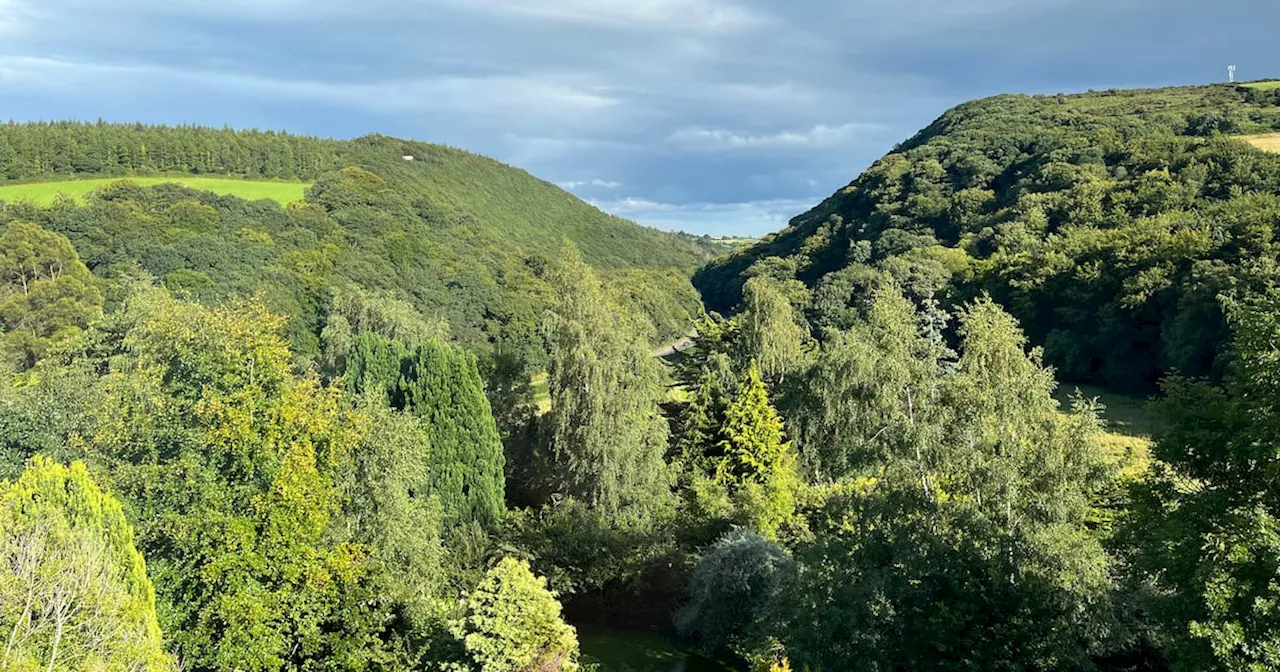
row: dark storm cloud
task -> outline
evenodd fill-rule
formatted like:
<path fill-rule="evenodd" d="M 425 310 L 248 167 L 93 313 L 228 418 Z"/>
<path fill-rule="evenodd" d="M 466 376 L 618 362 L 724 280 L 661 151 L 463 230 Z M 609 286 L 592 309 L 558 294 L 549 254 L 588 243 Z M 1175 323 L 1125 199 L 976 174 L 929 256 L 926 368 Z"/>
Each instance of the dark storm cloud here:
<path fill-rule="evenodd" d="M 260 127 L 343 137 L 377 131 L 455 145 L 501 158 L 564 185 L 610 211 L 656 225 L 720 233 L 765 233 L 827 195 L 950 105 L 982 95 L 1206 82 L 1222 78 L 1228 61 L 1252 78 L 1280 74 L 1269 31 L 1280 15 L 1271 1 L 1203 4 L 1189 0 L 880 0 L 767 2 L 752 0 L 434 0 L 416 2 L 313 0 L 0 0 L 0 114 L 17 119 L 79 118 Z"/>

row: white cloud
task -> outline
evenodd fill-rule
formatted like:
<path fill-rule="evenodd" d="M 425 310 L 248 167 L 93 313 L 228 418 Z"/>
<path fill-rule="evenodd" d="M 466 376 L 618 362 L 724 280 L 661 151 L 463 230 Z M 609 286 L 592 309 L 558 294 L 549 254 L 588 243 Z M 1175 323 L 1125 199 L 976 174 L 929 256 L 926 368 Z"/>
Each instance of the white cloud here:
<path fill-rule="evenodd" d="M 772 134 L 759 135 L 740 133 L 724 129 L 711 129 L 692 127 L 680 129 L 668 136 L 667 142 L 683 150 L 700 151 L 768 150 L 821 147 L 844 144 L 856 138 L 858 134 L 869 131 L 882 130 L 883 126 L 867 123 L 849 123 L 837 126 L 816 125 L 805 131 L 784 131 Z"/>
<path fill-rule="evenodd" d="M 575 180 L 560 183 L 560 186 L 570 190 L 577 189 L 584 187 L 594 187 L 606 189 L 619 189 L 622 185 L 620 182 L 597 179 L 579 181 Z"/>
<path fill-rule="evenodd" d="M 48 58 L 0 56 L 0 83 L 35 88 L 118 86 L 123 82 L 156 85 L 162 80 L 185 84 L 194 84 L 267 98 L 313 101 L 370 111 L 398 114 L 415 114 L 444 111 L 479 116 L 506 116 L 512 118 L 535 118 L 582 122 L 615 106 L 619 102 L 601 93 L 598 88 L 581 86 L 549 75 L 469 77 L 445 76 L 357 83 L 280 79 L 227 71 L 172 68 L 149 64 L 98 64 Z"/>
<path fill-rule="evenodd" d="M 20 0 L 0 0 L 0 36 L 10 36 L 18 34 L 24 31 L 28 19 L 31 13 L 30 7 Z"/>
<path fill-rule="evenodd" d="M 470 9 L 478 9 L 497 15 L 516 16 L 583 24 L 600 24 L 635 27 L 659 27 L 686 30 L 734 30 L 765 25 L 767 21 L 764 16 L 750 9 L 721 0 L 435 0 L 440 2 Z"/>
<path fill-rule="evenodd" d="M 818 204 L 823 198 L 816 196 L 810 199 L 786 199 L 764 200 L 735 203 L 700 203 L 678 204 L 657 202 L 642 198 L 630 197 L 614 201 L 588 201 L 602 210 L 647 226 L 674 231 L 685 231 L 718 235 L 760 236 L 783 228 L 791 219 Z"/>

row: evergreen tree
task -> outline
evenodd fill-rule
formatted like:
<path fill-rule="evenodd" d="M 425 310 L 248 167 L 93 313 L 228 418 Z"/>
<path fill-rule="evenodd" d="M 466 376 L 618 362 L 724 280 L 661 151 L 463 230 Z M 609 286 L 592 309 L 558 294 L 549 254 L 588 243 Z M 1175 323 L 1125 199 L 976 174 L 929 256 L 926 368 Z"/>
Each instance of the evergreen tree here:
<path fill-rule="evenodd" d="M 796 458 L 790 444 L 783 441 L 783 422 L 770 402 L 768 392 L 754 361 L 749 368 L 746 380 L 725 412 L 725 422 L 721 430 L 720 457 L 715 467 L 715 479 L 727 485 L 738 509 L 746 522 L 768 538 L 776 538 L 781 527 L 791 521 L 797 505 L 797 493 L 802 484 L 796 468 Z"/>
<path fill-rule="evenodd" d="M 440 498 L 447 516 L 456 521 L 492 523 L 500 520 L 504 510 L 504 451 L 496 424 L 483 388 L 475 357 L 461 350 L 429 340 L 420 346 L 404 365 L 403 399 L 406 410 L 422 419 L 429 440 L 427 473 L 432 493 Z"/>
<path fill-rule="evenodd" d="M 506 557 L 489 571 L 466 601 L 466 617 L 456 625 L 457 634 L 463 641 L 470 664 L 464 668 L 480 672 L 524 672 L 534 670 L 549 672 L 575 672 L 578 668 L 578 643 L 575 630 L 561 619 L 561 605 L 546 587 L 546 579 L 533 575 L 527 563 Z"/>
<path fill-rule="evenodd" d="M 0 670 L 135 670 L 153 672 L 173 669 L 173 662 L 164 649 L 157 620 L 155 592 L 120 503 L 97 487 L 83 463 L 75 462 L 69 469 L 38 456 L 16 482 L 0 484 L 0 630 L 4 635 Z"/>
<path fill-rule="evenodd" d="M 649 340 L 640 320 L 610 302 L 594 272 L 584 264 L 576 250 L 569 247 L 554 280 L 559 298 L 550 325 L 551 359 L 548 380 L 552 407 L 547 419 L 552 451 L 565 491 L 612 517 L 647 522 L 671 501 L 671 475 L 664 459 L 669 429 L 657 408 L 663 393 L 661 365 L 650 356 Z"/>

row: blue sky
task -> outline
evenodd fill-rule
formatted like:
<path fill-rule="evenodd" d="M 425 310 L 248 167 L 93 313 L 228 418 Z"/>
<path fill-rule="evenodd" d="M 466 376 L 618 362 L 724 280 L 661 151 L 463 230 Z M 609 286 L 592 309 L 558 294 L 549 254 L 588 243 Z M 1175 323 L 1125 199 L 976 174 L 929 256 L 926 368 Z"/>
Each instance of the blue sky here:
<path fill-rule="evenodd" d="M 1051 93 L 1089 89 L 1201 83 L 1225 79 L 1225 65 L 1236 62 L 1242 79 L 1280 76 L 1280 50 L 1275 49 L 1280 3 L 1273 0 L 868 0 L 309 0 L 0 0 L 0 119 L 79 119 L 266 128 L 337 137 L 377 132 L 463 147 L 520 166 L 616 214 L 658 227 L 716 234 L 758 235 L 773 230 L 844 185 L 880 156 L 957 102 L 1003 92 Z"/>

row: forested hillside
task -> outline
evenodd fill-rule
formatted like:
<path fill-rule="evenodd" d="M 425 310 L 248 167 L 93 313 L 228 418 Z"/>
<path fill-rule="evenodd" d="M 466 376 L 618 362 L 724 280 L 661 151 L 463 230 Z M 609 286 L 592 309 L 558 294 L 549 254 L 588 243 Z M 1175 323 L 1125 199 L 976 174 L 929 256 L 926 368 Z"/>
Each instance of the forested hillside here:
<path fill-rule="evenodd" d="M 1280 209 L 1280 158 L 1231 137 L 1280 130 L 1280 94 L 1275 89 L 1217 86 L 1045 96 L 999 96 L 958 106 L 884 157 L 852 183 L 757 246 L 718 260 L 694 279 L 709 307 L 724 312 L 738 302 L 744 281 L 755 274 L 802 281 L 812 294 L 806 317 L 818 329 L 846 326 L 848 310 L 866 290 L 890 276 L 915 298 L 937 297 L 947 307 L 987 293 L 1012 312 L 1063 378 L 1148 392 L 1164 372 L 1220 376 L 1226 327 L 1217 297 L 1273 285 L 1278 252 L 1273 231 Z"/>
<path fill-rule="evenodd" d="M 45 208 L 17 202 L 0 207 L 0 223 L 23 220 L 67 236 L 94 274 L 109 284 L 138 267 L 161 279 L 168 288 L 208 301 L 262 293 L 269 307 L 292 318 L 287 328 L 298 357 L 317 358 L 330 295 L 346 286 L 388 294 L 447 324 L 454 338 L 483 352 L 502 350 L 541 366 L 536 323 L 550 298 L 544 270 L 568 240 L 635 306 L 650 316 L 662 337 L 685 333 L 700 304 L 686 277 L 708 254 L 692 242 L 606 215 L 551 184 L 487 158 L 450 148 L 377 136 L 342 142 L 277 133 L 131 125 L 57 123 L 0 126 L 0 173 L 13 181 L 61 180 L 73 177 L 176 175 L 227 175 L 253 179 L 303 179 L 314 182 L 304 203 L 285 207 L 266 201 L 249 202 L 170 186 L 142 188 L 123 183 L 102 188 L 84 204 L 64 201 Z"/>
<path fill-rule="evenodd" d="M 608 628 L 633 628 L 701 650 L 717 672 L 969 671 L 1240 672 L 1280 669 L 1280 385 L 1280 288 L 1273 284 L 1272 227 L 1280 218 L 1280 163 L 1228 134 L 1270 128 L 1280 111 L 1271 95 L 1216 87 L 1040 99 L 1005 97 L 959 107 L 787 231 L 702 269 L 701 289 L 725 315 L 701 313 L 686 276 L 693 249 L 566 201 L 526 217 L 512 204 L 569 198 L 549 186 L 468 154 L 375 137 L 343 144 L 301 203 L 286 207 L 164 186 L 110 185 L 80 203 L 8 204 L 0 223 L 0 629 L 0 669 L 231 672 L 615 672 L 584 645 L 624 641 Z M 1147 455 L 1109 435 L 1099 400 L 1061 392 L 1048 353 L 1073 376 L 1160 382 Z M 686 331 L 697 313 L 693 343 L 664 361 L 652 355 L 659 334 Z M 657 261 L 631 257 L 653 242 Z M 604 245 L 614 233 L 634 249 Z M 658 655 L 659 671 L 682 664 Z"/>

